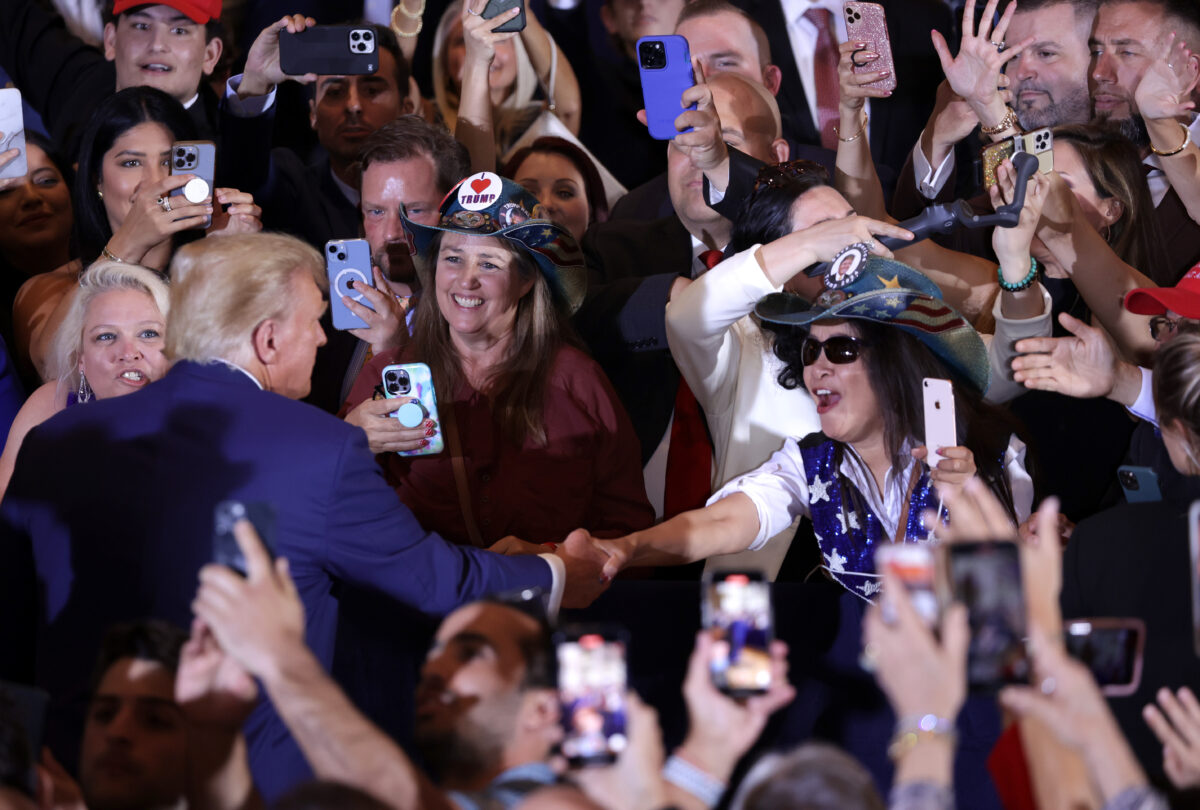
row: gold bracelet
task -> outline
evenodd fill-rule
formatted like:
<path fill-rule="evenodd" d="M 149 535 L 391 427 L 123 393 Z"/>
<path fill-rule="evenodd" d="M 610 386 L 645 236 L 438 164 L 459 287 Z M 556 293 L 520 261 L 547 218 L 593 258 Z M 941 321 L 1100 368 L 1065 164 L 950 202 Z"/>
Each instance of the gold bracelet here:
<path fill-rule="evenodd" d="M 1010 128 L 1014 129 L 1018 129 L 1018 118 L 1016 112 L 1010 107 L 1006 107 L 1007 111 L 1005 115 L 999 123 L 993 127 L 988 127 L 981 124 L 981 133 L 989 136 L 1001 133 Z"/>
<path fill-rule="evenodd" d="M 848 143 L 857 139 L 862 136 L 866 129 L 869 121 L 869 116 L 864 113 L 859 130 L 852 136 L 848 138 L 842 138 L 837 126 L 833 127 L 835 134 L 839 141 Z"/>
<path fill-rule="evenodd" d="M 420 19 L 426 10 L 426 0 L 421 0 L 419 9 L 415 12 L 410 12 L 404 8 L 404 0 L 399 0 L 393 11 L 393 16 L 396 10 L 398 10 L 404 15 L 412 19 Z"/>
<path fill-rule="evenodd" d="M 116 263 L 126 263 L 125 260 L 117 256 L 105 245 L 102 249 L 102 256 Z"/>
<path fill-rule="evenodd" d="M 1183 151 L 1192 142 L 1190 130 L 1186 125 L 1179 123 L 1179 125 L 1183 130 L 1185 138 L 1179 147 L 1170 151 L 1162 151 L 1158 149 L 1151 142 L 1150 148 L 1153 153 L 1161 157 L 1166 157 L 1173 156 Z"/>
<path fill-rule="evenodd" d="M 417 20 L 417 26 L 415 30 L 411 32 L 406 32 L 401 29 L 398 23 L 397 16 L 397 12 L 402 10 L 402 5 L 397 5 L 392 12 L 390 22 L 390 28 L 398 37 L 405 38 L 411 38 L 415 37 L 422 31 L 423 25 L 423 16 L 418 16 L 414 17 L 406 12 L 402 12 L 406 15 Z M 421 7 L 424 8 L 424 2 Z"/>

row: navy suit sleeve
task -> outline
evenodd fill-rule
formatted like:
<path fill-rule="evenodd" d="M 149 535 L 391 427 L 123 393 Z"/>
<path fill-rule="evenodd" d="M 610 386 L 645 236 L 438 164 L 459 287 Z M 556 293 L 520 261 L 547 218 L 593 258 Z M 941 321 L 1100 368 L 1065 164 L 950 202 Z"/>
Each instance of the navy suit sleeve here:
<path fill-rule="evenodd" d="M 24 389 L 14 367 L 6 345 L 0 337 L 0 434 L 6 442 L 8 432 L 25 399 Z"/>
<path fill-rule="evenodd" d="M 410 510 L 397 500 L 396 493 L 386 484 L 361 432 L 356 430 L 345 443 L 335 469 L 333 504 L 325 533 L 324 565 L 330 574 L 349 583 L 374 589 L 429 613 L 444 614 L 462 604 L 494 593 L 529 587 L 541 587 L 549 594 L 553 578 L 548 563 L 535 556 L 507 556 L 452 544 L 421 527 Z"/>
<path fill-rule="evenodd" d="M 33 683 L 36 629 L 37 625 L 36 586 L 37 579 L 30 535 L 24 526 L 20 511 L 21 507 L 9 497 L 0 502 L 0 618 L 0 680 L 28 683 Z M 18 467 L 9 486 L 16 482 L 22 470 Z"/>

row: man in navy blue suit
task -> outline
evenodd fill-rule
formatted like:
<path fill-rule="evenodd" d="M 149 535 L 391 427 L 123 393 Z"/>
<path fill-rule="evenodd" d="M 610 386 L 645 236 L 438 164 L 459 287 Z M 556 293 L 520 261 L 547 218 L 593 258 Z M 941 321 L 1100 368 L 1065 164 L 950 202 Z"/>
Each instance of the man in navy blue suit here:
<path fill-rule="evenodd" d="M 32 431 L 24 442 L 0 515 L 0 677 L 21 680 L 35 678 L 56 700 L 50 743 L 66 751 L 77 737 L 88 673 L 102 629 L 115 622 L 150 616 L 188 626 L 198 569 L 212 558 L 213 507 L 224 499 L 268 503 L 276 509 L 276 554 L 287 557 L 308 617 L 307 642 L 326 668 L 333 655 L 340 588 L 370 589 L 429 613 L 441 614 L 490 592 L 540 585 L 556 608 L 569 581 L 572 604 L 587 604 L 600 590 L 599 566 L 559 545 L 557 555 L 510 557 L 459 547 L 423 530 L 384 481 L 360 430 L 296 400 L 307 394 L 316 348 L 326 341 L 320 324 L 326 283 L 320 254 L 299 240 L 276 233 L 203 239 L 179 251 L 172 264 L 173 289 L 166 351 L 175 364 L 162 380 L 132 395 L 73 406 Z M 306 776 L 308 767 L 272 708 L 261 703 L 246 726 L 256 781 L 268 799 Z"/>

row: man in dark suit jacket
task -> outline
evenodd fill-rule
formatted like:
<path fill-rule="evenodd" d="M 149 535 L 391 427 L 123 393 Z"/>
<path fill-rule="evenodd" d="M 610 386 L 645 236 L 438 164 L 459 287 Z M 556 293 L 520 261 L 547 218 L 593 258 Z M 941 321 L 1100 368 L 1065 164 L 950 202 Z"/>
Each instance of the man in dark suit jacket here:
<path fill-rule="evenodd" d="M 570 570 L 583 575 L 579 583 L 600 581 L 598 565 L 587 572 L 552 555 L 511 557 L 455 546 L 423 530 L 384 482 L 360 430 L 296 401 L 307 392 L 315 349 L 325 338 L 320 326 L 324 272 L 320 255 L 294 238 L 277 234 L 256 234 L 195 242 L 178 252 L 172 266 L 172 324 L 166 351 L 176 362 L 164 379 L 141 392 L 66 410 L 28 434 L 0 512 L 0 677 L 29 679 L 36 640 L 37 681 L 78 718 L 85 677 L 102 629 L 114 622 L 149 616 L 188 626 L 198 568 L 213 558 L 213 511 L 220 501 L 266 502 L 275 508 L 275 552 L 288 558 L 307 616 L 307 641 L 326 668 L 333 657 L 339 589 L 364 588 L 437 615 L 491 591 L 542 586 L 555 602 Z M 305 777 L 307 767 L 272 708 L 260 704 L 246 726 L 258 787 L 270 797 Z M 71 746 L 70 717 L 55 716 L 52 744 Z"/>
<path fill-rule="evenodd" d="M 942 79 L 940 64 L 930 40 L 930 31 L 936 29 L 949 39 L 952 23 L 948 7 L 938 0 L 879 0 L 885 8 L 898 85 L 892 97 L 887 99 L 871 99 L 869 134 L 872 154 L 886 188 L 892 178 L 898 175 L 932 108 L 933 94 L 928 91 Z M 789 35 L 789 22 L 783 7 L 792 0 L 734 0 L 735 4 L 747 11 L 766 30 L 772 61 L 782 72 L 778 100 L 783 116 L 785 134 L 801 143 L 820 145 L 820 133 L 814 120 Z M 841 6 L 839 2 L 829 5 L 836 17 L 835 24 L 840 24 Z M 796 5 L 813 6 L 818 3 L 801 0 Z"/>
<path fill-rule="evenodd" d="M 104 55 L 66 31 L 62 18 L 46 11 L 36 0 L 6 0 L 0 4 L 0 63 L 28 102 L 41 115 L 56 146 L 69 162 L 77 156 L 81 134 L 99 103 L 115 91 L 144 84 L 165 91 L 184 105 L 202 139 L 214 139 L 217 126 L 217 99 L 204 80 L 214 70 L 222 51 L 219 20 L 222 0 L 168 0 L 144 5 L 127 0 L 105 1 Z"/>

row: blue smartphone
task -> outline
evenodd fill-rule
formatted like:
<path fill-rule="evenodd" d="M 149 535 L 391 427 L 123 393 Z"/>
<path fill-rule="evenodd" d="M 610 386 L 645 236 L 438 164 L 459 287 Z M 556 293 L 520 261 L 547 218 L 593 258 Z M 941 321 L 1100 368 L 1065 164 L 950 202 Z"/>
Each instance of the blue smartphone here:
<path fill-rule="evenodd" d="M 649 132 L 654 139 L 671 140 L 679 133 L 675 126 L 675 119 L 686 109 L 695 109 L 695 103 L 684 109 L 681 103 L 681 97 L 684 91 L 696 83 L 687 40 L 678 34 L 640 38 L 637 42 L 638 65 Z"/>
<path fill-rule="evenodd" d="M 347 308 L 341 299 L 345 296 L 373 310 L 371 304 L 363 295 L 357 285 L 372 286 L 372 271 L 370 247 L 365 239 L 346 240 L 331 240 L 326 243 L 325 259 L 330 290 L 330 304 L 333 326 L 340 330 L 365 328 L 369 325 L 361 318 Z"/>
<path fill-rule="evenodd" d="M 1128 503 L 1155 502 L 1162 500 L 1157 473 L 1149 467 L 1139 466 L 1123 465 L 1118 468 L 1118 479 Z"/>
<path fill-rule="evenodd" d="M 383 391 L 386 398 L 410 397 L 411 401 L 401 406 L 393 415 L 406 427 L 415 428 L 428 418 L 438 424 L 436 431 L 425 447 L 409 451 L 397 451 L 399 455 L 409 456 L 432 455 L 442 452 L 444 444 L 437 407 L 436 395 L 429 366 L 423 363 L 387 365 L 382 372 Z"/>
<path fill-rule="evenodd" d="M 168 196 L 172 197 L 182 196 L 189 202 L 195 204 L 202 203 L 213 196 L 215 169 L 215 144 L 210 141 L 181 141 L 173 144 L 170 162 L 171 175 L 192 174 L 196 176 L 183 186 L 172 190 Z M 203 228 L 211 227 L 211 216 L 205 218 Z"/>

